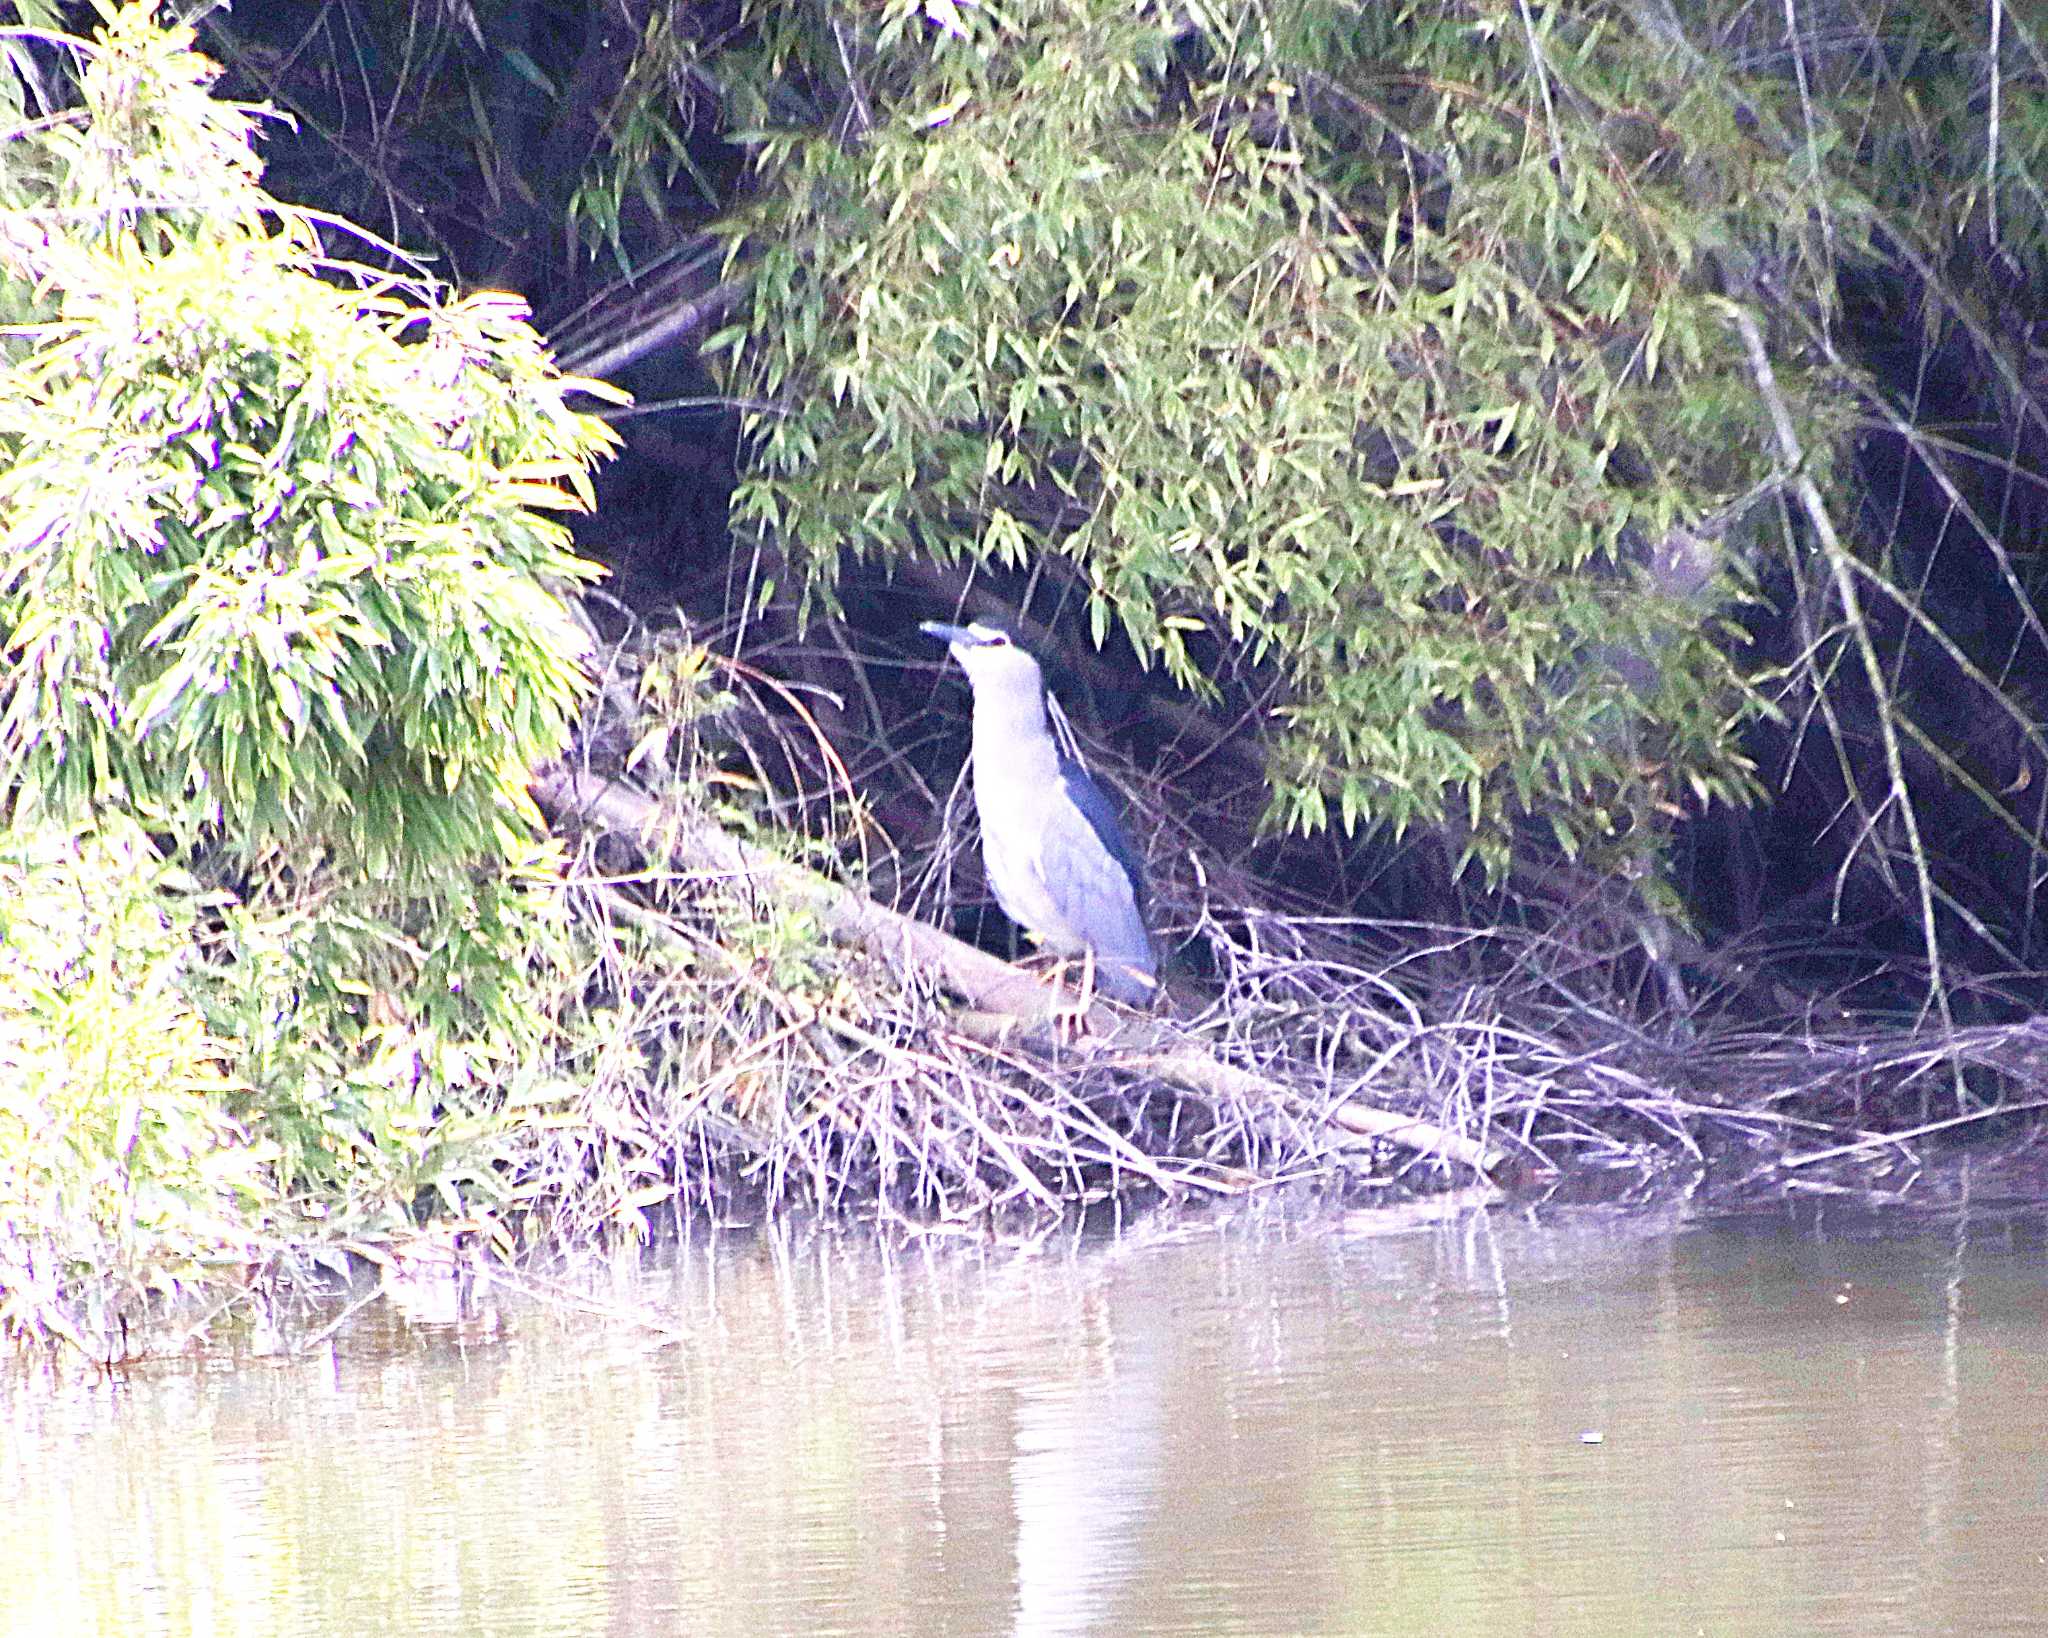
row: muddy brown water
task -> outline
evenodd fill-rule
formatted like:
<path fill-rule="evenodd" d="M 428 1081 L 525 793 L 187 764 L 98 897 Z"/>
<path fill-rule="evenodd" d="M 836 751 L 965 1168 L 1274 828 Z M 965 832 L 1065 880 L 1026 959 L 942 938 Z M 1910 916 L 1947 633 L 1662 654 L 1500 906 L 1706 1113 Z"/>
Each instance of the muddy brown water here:
<path fill-rule="evenodd" d="M 2048 1254 L 2040 1216 L 1967 1210 L 1934 1221 L 1822 1211 L 1743 1221 L 1495 1210 L 1437 1222 L 1271 1205 L 1146 1220 L 1121 1235 L 1068 1235 L 1027 1248 L 944 1242 L 888 1248 L 864 1230 L 814 1230 L 686 1244 L 652 1268 L 579 1278 L 594 1313 L 493 1289 L 460 1324 L 405 1319 L 384 1305 L 310 1355 L 155 1364 L 103 1382 L 15 1367 L 0 1375 L 0 1631 L 7 1634 L 1986 1633 L 2048 1632 Z"/>

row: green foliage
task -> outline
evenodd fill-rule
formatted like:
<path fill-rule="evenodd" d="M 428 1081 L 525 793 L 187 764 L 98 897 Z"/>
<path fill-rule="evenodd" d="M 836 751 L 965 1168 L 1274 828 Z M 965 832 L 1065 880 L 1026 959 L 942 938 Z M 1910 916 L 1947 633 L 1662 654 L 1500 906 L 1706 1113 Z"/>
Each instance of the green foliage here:
<path fill-rule="evenodd" d="M 2043 16 L 2038 9 L 2000 4 L 1966 8 L 1856 0 L 1804 52 L 1799 67 L 1811 94 L 1828 113 L 1809 134 L 1813 161 L 1851 178 L 1884 206 L 1886 232 L 1905 236 L 1938 261 L 1972 262 L 1983 249 L 1997 247 L 2005 275 L 2048 265 L 2048 77 L 2043 64 Z M 1957 272 L 1967 284 L 1989 269 L 1959 265 Z M 1804 119 L 1787 110 L 1788 124 L 1802 128 Z"/>
<path fill-rule="evenodd" d="M 307 220 L 275 209 L 256 186 L 245 116 L 205 99 L 203 61 L 130 22 L 130 13 L 85 70 L 85 119 L 48 137 L 70 165 L 52 206 L 82 228 L 9 259 L 46 294 L 51 316 L 23 330 L 0 386 L 0 622 L 10 634 L 0 698 L 0 770 L 26 816 L 146 807 L 186 838 L 211 830 L 247 862 L 279 843 L 330 849 L 345 868 L 415 887 L 532 829 L 525 771 L 560 745 L 582 685 L 583 636 L 551 583 L 588 576 L 560 524 L 538 512 L 587 502 L 586 467 L 610 440 L 603 426 L 564 408 L 565 386 L 514 303 L 490 294 L 452 303 L 323 260 Z M 171 178 L 209 177 L 203 212 L 116 203 L 160 200 Z"/>
<path fill-rule="evenodd" d="M 0 776 L 16 824 L 128 811 L 253 883 L 259 899 L 327 904 L 362 934 L 363 982 L 385 981 L 427 1025 L 518 1029 L 516 940 L 537 821 L 525 788 L 531 766 L 560 750 L 584 686 L 585 635 L 560 589 L 593 573 L 552 513 L 589 503 L 588 465 L 612 440 L 603 425 L 566 407 L 570 389 L 511 300 L 487 294 L 455 302 L 323 257 L 310 220 L 261 194 L 242 113 L 205 97 L 210 71 L 182 31 L 158 31 L 130 9 L 88 57 L 78 117 L 46 133 L 63 175 L 47 219 L 79 228 L 10 247 L 9 267 L 34 282 L 47 316 L 19 330 L 0 380 L 0 615 L 9 666 L 0 677 Z"/>
<path fill-rule="evenodd" d="M 426 1196 L 455 1214 L 494 1200 L 505 1132 L 500 1088 L 548 1052 L 549 1019 L 566 959 L 556 857 L 535 849 L 497 875 L 477 877 L 472 890 L 394 916 L 389 896 L 372 885 L 328 881 L 318 890 L 224 905 L 209 943 L 210 960 L 191 979 L 213 1029 L 238 1047 L 242 1117 L 273 1140 L 279 1189 L 312 1202 L 335 1230 L 389 1229 Z"/>
<path fill-rule="evenodd" d="M 6 20 L 16 25 L 0 36 L 0 131 L 10 131 L 46 112 L 52 95 L 37 53 L 38 35 L 59 37 L 61 0 L 15 0 Z M 26 153 L 18 142 L 0 150 L 0 208 L 16 209 L 32 201 L 50 186 L 50 174 L 43 156 Z M 5 299 L 5 280 L 0 278 L 0 317 L 13 318 Z"/>
<path fill-rule="evenodd" d="M 0 834 L 0 1226 L 0 1325 L 39 1326 L 47 1319 L 52 1295 L 70 1284 L 86 1289 L 99 1311 L 81 1317 L 95 1334 L 105 1334 L 104 1309 L 119 1297 L 145 1291 L 174 1292 L 213 1265 L 243 1266 L 259 1255 L 273 1198 L 272 1147 L 232 1117 L 236 1047 L 213 1032 L 185 990 L 203 898 L 189 874 L 164 861 L 137 826 L 117 818 L 95 832 L 37 831 Z"/>
<path fill-rule="evenodd" d="M 14 135 L 7 175 L 27 205 L 0 228 L 0 278 L 17 313 L 0 357 L 0 802 L 39 907 L 20 922 L 23 952 L 73 917 L 45 967 L 20 954 L 0 976 L 22 1086 L 0 1146 L 0 1176 L 65 1243 L 57 1286 L 126 1268 L 148 1289 L 178 1284 L 184 1262 L 252 1245 L 261 1206 L 274 1201 L 330 1235 L 387 1231 L 429 1200 L 456 1214 L 495 1196 L 501 1087 L 543 1053 L 563 962 L 558 868 L 526 789 L 533 765 L 560 753 L 584 689 L 587 637 L 563 592 L 597 571 L 575 555 L 558 513 L 590 504 L 589 468 L 613 441 L 567 394 L 603 390 L 562 376 L 510 297 L 459 299 L 328 256 L 315 219 L 262 193 L 247 113 L 209 99 L 212 67 L 135 5 L 88 46 L 75 108 Z M 23 1154 L 63 1136 L 40 1172 Z"/>
<path fill-rule="evenodd" d="M 1546 811 L 1569 847 L 1614 831 L 1648 805 L 1741 794 L 1748 779 L 1734 732 L 1753 702 L 1718 643 L 1716 615 L 1743 595 L 1736 561 L 1703 592 L 1661 584 L 1648 567 L 1656 542 L 1769 475 L 1765 416 L 1716 302 L 1766 264 L 1795 281 L 1820 253 L 1822 188 L 1803 161 L 1741 124 L 1710 78 L 1674 79 L 1659 47 L 1604 8 L 1543 8 L 1533 44 L 1517 6 L 1255 4 L 1160 8 L 1081 0 L 956 7 L 894 0 L 866 11 L 856 84 L 835 73 L 806 8 L 757 8 L 764 41 L 752 110 L 764 198 L 744 226 L 757 262 L 752 316 L 722 337 L 738 392 L 776 398 L 785 413 L 760 419 L 736 517 L 787 544 L 826 597 L 844 554 L 1070 562 L 1102 633 L 1113 620 L 1184 687 L 1203 688 L 1205 656 L 1230 653 L 1285 684 L 1270 761 L 1279 815 L 1304 826 L 1464 817 L 1495 850 L 1517 813 Z M 806 118 L 788 117 L 792 81 L 817 92 Z M 1801 406 L 1797 360 L 1781 376 Z M 845 137 L 849 107 L 872 121 Z"/>
<path fill-rule="evenodd" d="M 602 121 L 603 138 L 567 204 L 567 223 L 591 254 L 608 249 L 623 274 L 633 271 L 623 223 L 636 205 L 665 239 L 681 238 L 688 230 L 671 220 L 667 195 L 678 174 L 687 172 L 709 198 L 711 189 L 688 150 L 689 118 L 696 100 L 691 81 L 698 68 L 699 45 L 687 30 L 691 8 L 674 5 L 651 6 L 633 60 Z"/>

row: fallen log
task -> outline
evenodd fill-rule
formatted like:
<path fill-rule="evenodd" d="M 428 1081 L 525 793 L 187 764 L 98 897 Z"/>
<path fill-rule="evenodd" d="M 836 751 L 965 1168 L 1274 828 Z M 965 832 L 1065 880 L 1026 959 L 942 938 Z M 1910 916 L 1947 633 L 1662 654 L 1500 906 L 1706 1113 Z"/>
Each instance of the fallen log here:
<path fill-rule="evenodd" d="M 1351 1097 L 1322 1101 L 1272 1078 L 1227 1062 L 1168 1020 L 1130 1012 L 1100 1000 L 1079 1010 L 1074 997 L 932 925 L 891 909 L 800 865 L 740 839 L 705 817 L 666 811 L 642 792 L 597 774 L 558 766 L 536 777 L 532 794 L 556 823 L 595 828 L 630 838 L 649 855 L 665 850 L 671 863 L 692 873 L 715 877 L 812 914 L 829 937 L 866 953 L 900 975 L 935 975 L 976 1011 L 955 1019 L 965 1033 L 993 1044 L 1027 1047 L 1045 1057 L 1068 1054 L 1147 1074 L 1210 1101 L 1266 1102 L 1280 1116 L 1328 1131 L 1333 1149 L 1373 1140 L 1461 1164 L 1490 1179 L 1506 1157 L 1485 1144 L 1413 1115 L 1378 1108 Z"/>

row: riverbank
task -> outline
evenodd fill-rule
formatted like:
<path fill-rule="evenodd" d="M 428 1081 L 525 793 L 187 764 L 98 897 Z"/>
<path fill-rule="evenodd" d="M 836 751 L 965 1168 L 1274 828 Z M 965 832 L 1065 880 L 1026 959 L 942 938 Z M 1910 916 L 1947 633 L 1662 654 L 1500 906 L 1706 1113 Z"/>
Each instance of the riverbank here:
<path fill-rule="evenodd" d="M 1682 1015 L 1626 1013 L 1611 990 L 1619 973 L 1527 932 L 1189 914 L 1207 978 L 1184 942 L 1159 1007 L 1144 1016 L 1101 1002 L 1084 1014 L 1041 974 L 997 959 L 802 862 L 802 851 L 617 770 L 608 777 L 587 765 L 536 782 L 563 842 L 549 1044 L 496 1085 L 471 1078 L 461 1102 L 427 1102 L 416 1079 L 376 1133 L 358 1126 L 330 1173 L 286 1169 L 277 1109 L 226 1083 L 206 1100 L 186 1082 L 162 1097 L 138 1073 L 102 1080 L 52 1161 L 45 1217 L 12 1216 L 0 1238 L 6 1322 L 18 1344 L 49 1342 L 101 1363 L 180 1351 L 338 1273 L 374 1268 L 393 1297 L 602 1246 L 628 1250 L 678 1230 L 820 1212 L 938 1238 L 1027 1236 L 1113 1205 L 1120 1214 L 1300 1185 L 1354 1205 L 1594 1202 L 1637 1209 L 1683 1196 L 1737 1207 L 1810 1195 L 1944 1203 L 1987 1192 L 2048 1194 L 2041 1098 L 2048 1036 L 2034 1020 L 1934 1033 L 1867 1020 L 1760 1019 L 1735 998 Z M 168 1019 L 215 908 L 166 924 L 154 888 L 97 924 L 125 962 L 71 999 L 136 1045 Z M 112 1003 L 123 977 L 170 1014 L 123 1012 Z M 338 1104 L 310 1091 L 297 1116 L 331 1131 Z"/>

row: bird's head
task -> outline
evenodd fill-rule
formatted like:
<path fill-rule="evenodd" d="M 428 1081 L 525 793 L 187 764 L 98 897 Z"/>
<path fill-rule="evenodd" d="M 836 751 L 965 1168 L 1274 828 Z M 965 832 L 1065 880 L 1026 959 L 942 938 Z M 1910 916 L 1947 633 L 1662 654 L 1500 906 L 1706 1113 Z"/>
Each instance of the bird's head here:
<path fill-rule="evenodd" d="M 1044 687 L 1039 663 L 1015 642 L 1013 634 L 1000 624 L 978 619 L 964 626 L 925 621 L 920 628 L 925 634 L 947 642 L 952 655 L 966 673 L 978 692 L 985 688 L 1029 691 L 1034 700 Z"/>

